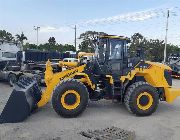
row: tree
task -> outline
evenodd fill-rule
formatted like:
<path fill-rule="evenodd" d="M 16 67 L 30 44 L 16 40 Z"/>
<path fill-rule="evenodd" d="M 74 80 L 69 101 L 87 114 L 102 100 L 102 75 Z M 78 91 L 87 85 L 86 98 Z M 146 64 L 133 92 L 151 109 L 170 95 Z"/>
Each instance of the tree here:
<path fill-rule="evenodd" d="M 35 44 L 25 43 L 27 44 L 23 45 L 23 49 L 25 50 L 32 49 L 37 49 L 39 47 Z"/>
<path fill-rule="evenodd" d="M 72 45 L 67 44 L 63 45 L 64 44 L 58 44 L 58 43 L 54 45 L 50 45 L 49 43 L 44 43 L 46 44 L 40 44 L 38 48 L 41 50 L 50 51 L 57 51 L 61 52 L 70 51 L 75 51 L 75 47 Z"/>
<path fill-rule="evenodd" d="M 80 45 L 79 43 L 79 51 L 84 52 L 93 52 L 93 48 L 89 47 L 89 43 L 86 41 L 82 41 Z"/>
<path fill-rule="evenodd" d="M 50 37 L 48 41 L 48 45 L 47 43 L 46 46 L 50 46 L 48 48 L 48 50 L 54 49 L 52 48 L 55 48 L 56 42 L 55 37 Z"/>
<path fill-rule="evenodd" d="M 56 42 L 55 37 L 50 37 L 48 41 L 50 45 L 55 45 Z"/>
<path fill-rule="evenodd" d="M 66 44 L 62 47 L 64 48 L 64 52 L 67 51 L 76 51 L 76 48 L 72 45 Z"/>
<path fill-rule="evenodd" d="M 15 41 L 13 40 L 14 38 L 11 33 L 7 32 L 4 30 L 0 30 L 0 39 L 2 39 L 8 41 Z"/>
<path fill-rule="evenodd" d="M 164 45 L 164 40 L 154 39 L 149 39 L 149 40 L 144 37 L 144 36 L 139 33 L 135 33 L 131 38 L 130 50 L 131 54 L 135 52 L 136 52 L 137 49 L 143 49 L 144 55 L 146 60 L 154 61 L 157 62 L 161 62 L 163 61 L 164 53 L 164 49 L 165 43 Z M 180 48 L 177 48 L 179 47 L 171 44 L 167 44 L 167 55 L 168 57 L 170 53 L 176 53 L 180 51 Z"/>
<path fill-rule="evenodd" d="M 104 35 L 108 35 L 106 33 L 102 32 L 90 31 L 86 31 L 86 32 L 81 34 L 79 38 L 80 39 L 82 39 L 82 41 L 80 45 L 79 46 L 80 51 L 91 52 L 95 51 L 94 50 L 94 48 L 93 48 L 96 44 L 95 42 L 98 36 Z"/>
<path fill-rule="evenodd" d="M 145 47 L 145 44 L 147 44 L 147 41 L 145 37 L 139 33 L 135 33 L 135 34 L 131 36 L 131 43 L 130 50 L 133 51 L 137 50 L 138 48 Z"/>
<path fill-rule="evenodd" d="M 27 38 L 24 34 L 23 31 L 20 35 L 18 34 L 15 35 L 17 39 L 17 41 L 19 41 L 20 42 L 22 47 L 23 47 L 24 40 L 27 40 Z M 23 48 L 20 49 L 23 50 Z"/>

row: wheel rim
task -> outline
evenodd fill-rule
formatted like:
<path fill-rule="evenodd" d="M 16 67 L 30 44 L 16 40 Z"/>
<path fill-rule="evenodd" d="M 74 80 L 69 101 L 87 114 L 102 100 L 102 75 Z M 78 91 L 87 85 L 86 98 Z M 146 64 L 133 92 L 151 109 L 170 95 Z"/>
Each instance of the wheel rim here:
<path fill-rule="evenodd" d="M 78 107 L 80 103 L 80 97 L 79 93 L 73 90 L 69 90 L 67 91 L 62 95 L 61 99 L 61 103 L 64 108 L 70 110 L 72 110 Z"/>
<path fill-rule="evenodd" d="M 142 110 L 146 110 L 150 108 L 152 106 L 153 102 L 153 98 L 151 94 L 147 92 L 142 92 L 144 93 L 140 93 L 137 98 L 137 104 L 138 108 Z"/>

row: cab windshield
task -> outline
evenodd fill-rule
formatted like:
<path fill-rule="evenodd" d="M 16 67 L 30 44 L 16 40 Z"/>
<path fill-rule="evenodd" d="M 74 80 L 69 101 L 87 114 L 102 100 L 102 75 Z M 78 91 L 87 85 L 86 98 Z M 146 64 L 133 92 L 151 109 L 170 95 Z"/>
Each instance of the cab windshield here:
<path fill-rule="evenodd" d="M 126 47 L 127 42 L 124 40 L 116 39 L 112 38 L 108 39 L 110 38 L 100 38 L 95 50 L 95 56 L 101 61 L 105 61 L 105 59 L 111 60 L 116 59 L 122 59 L 123 55 L 125 58 L 127 55 L 127 45 Z"/>
<path fill-rule="evenodd" d="M 2 52 L 2 57 L 9 58 L 16 58 L 16 53 L 12 52 Z"/>

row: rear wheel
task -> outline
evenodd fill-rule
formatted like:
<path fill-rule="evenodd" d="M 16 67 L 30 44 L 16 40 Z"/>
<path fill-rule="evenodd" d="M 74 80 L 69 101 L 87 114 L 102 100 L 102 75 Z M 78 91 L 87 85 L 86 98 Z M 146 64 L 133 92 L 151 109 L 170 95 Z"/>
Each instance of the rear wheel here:
<path fill-rule="evenodd" d="M 17 82 L 17 76 L 15 74 L 11 73 L 10 73 L 8 77 L 8 80 L 11 87 Z"/>
<path fill-rule="evenodd" d="M 52 104 L 54 109 L 57 113 L 58 114 L 64 117 L 75 117 L 81 114 L 85 109 L 88 103 L 88 93 L 87 89 L 85 85 L 79 81 L 74 79 L 63 80 L 55 89 L 52 98 Z"/>
<path fill-rule="evenodd" d="M 156 111 L 159 101 L 158 93 L 157 93 L 156 89 L 147 83 L 147 82 L 146 82 L 141 81 L 137 82 L 128 87 L 127 91 L 126 91 L 124 100 L 126 108 L 131 112 L 139 116 L 146 116 L 150 115 Z"/>

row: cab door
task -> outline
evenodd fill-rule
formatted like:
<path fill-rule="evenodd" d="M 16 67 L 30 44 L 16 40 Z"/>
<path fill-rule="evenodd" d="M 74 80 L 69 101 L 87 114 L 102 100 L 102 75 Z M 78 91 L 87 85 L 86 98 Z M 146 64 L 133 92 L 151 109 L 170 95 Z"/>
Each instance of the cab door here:
<path fill-rule="evenodd" d="M 108 61 L 107 60 L 108 64 L 109 72 L 110 72 L 114 79 L 116 81 L 120 79 L 119 77 L 123 75 L 123 53 L 124 45 L 124 41 L 119 39 L 109 39 L 109 52 L 108 50 L 109 54 Z"/>

